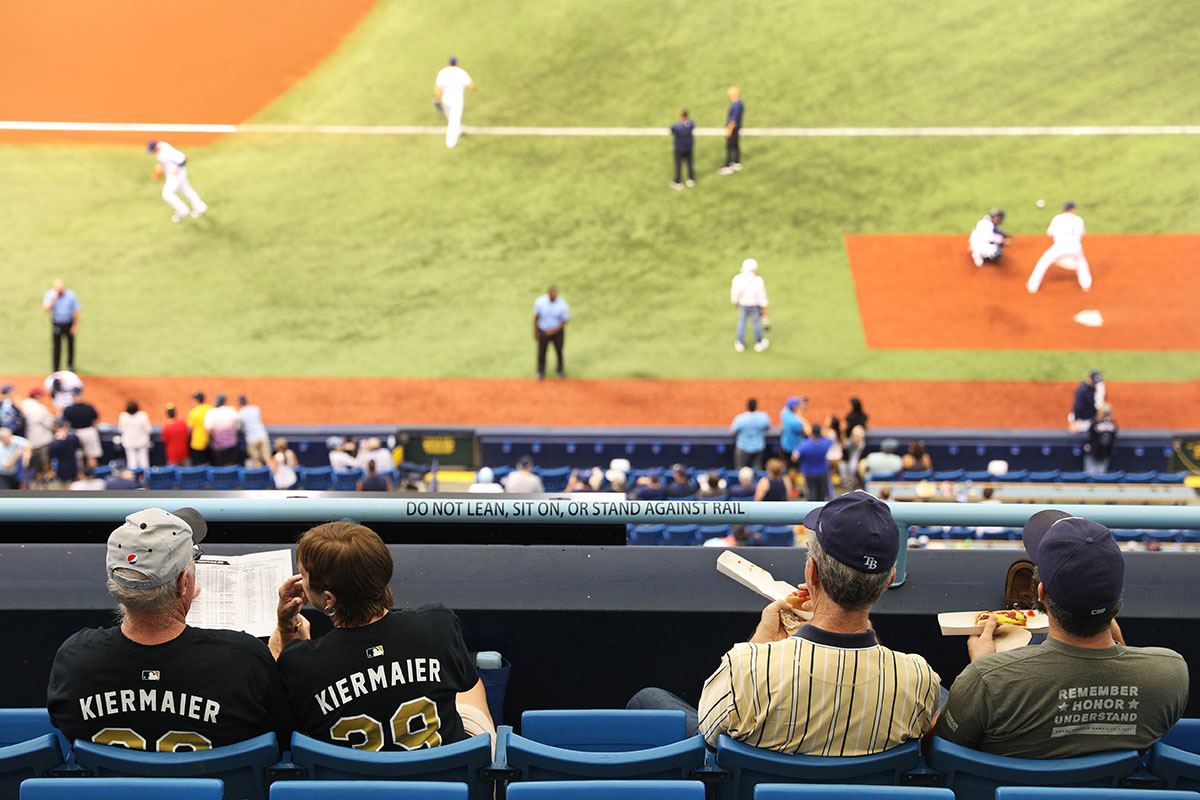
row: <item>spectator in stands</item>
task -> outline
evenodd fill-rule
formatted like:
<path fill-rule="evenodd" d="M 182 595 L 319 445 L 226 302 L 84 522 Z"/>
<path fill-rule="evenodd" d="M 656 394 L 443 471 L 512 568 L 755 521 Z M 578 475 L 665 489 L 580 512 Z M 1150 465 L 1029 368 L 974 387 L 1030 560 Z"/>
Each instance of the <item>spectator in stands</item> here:
<path fill-rule="evenodd" d="M 54 481 L 63 489 L 78 478 L 80 444 L 79 438 L 65 421 L 60 421 L 56 427 L 54 440 L 50 444 L 49 453 L 54 472 Z"/>
<path fill-rule="evenodd" d="M 837 416 L 831 415 L 827 418 L 822 430 L 822 434 L 830 443 L 826 456 L 831 484 L 834 488 L 842 484 L 840 470 L 844 452 L 844 438 L 841 426 L 841 422 Z"/>
<path fill-rule="evenodd" d="M 49 446 L 54 437 L 55 421 L 54 415 L 45 404 L 46 395 L 42 387 L 33 387 L 28 396 L 20 402 L 20 409 L 25 422 L 25 435 L 30 451 L 26 467 L 26 483 L 34 479 L 49 469 Z"/>
<path fill-rule="evenodd" d="M 689 734 L 703 733 L 712 747 L 721 733 L 761 748 L 808 755 L 864 755 L 882 751 L 926 734 L 939 699 L 939 678 L 922 657 L 890 650 L 877 643 L 868 614 L 894 578 L 899 544 L 895 521 L 886 504 L 859 490 L 843 495 L 808 513 L 803 522 L 812 533 L 805 568 L 804 601 L 799 593 L 767 605 L 749 642 L 734 645 L 702 687 L 699 712 L 662 689 L 643 690 L 630 701 L 629 708 L 680 708 L 688 715 Z M 793 611 L 796 607 L 813 612 L 811 621 L 805 624 Z"/>
<path fill-rule="evenodd" d="M 266 464 L 271 456 L 271 447 L 267 430 L 262 420 L 261 409 L 256 405 L 249 404 L 247 395 L 240 395 L 238 399 L 239 407 L 237 413 L 238 424 L 245 440 L 246 454 L 256 468 Z"/>
<path fill-rule="evenodd" d="M 1100 372 L 1092 370 L 1075 389 L 1072 411 L 1068 416 L 1068 427 L 1070 431 L 1077 433 L 1086 433 L 1096 417 L 1098 406 L 1103 405 L 1103 394 L 1100 395 L 1101 399 L 1097 401 L 1097 389 L 1104 386 L 1102 376 Z"/>
<path fill-rule="evenodd" d="M 849 399 L 850 405 L 850 410 L 845 416 L 845 426 L 847 431 L 853 431 L 854 428 L 861 426 L 864 430 L 864 434 L 868 426 L 868 415 L 864 412 L 861 400 L 857 397 L 852 397 Z"/>
<path fill-rule="evenodd" d="M 131 469 L 147 469 L 149 465 L 149 454 L 153 427 L 147 413 L 141 410 L 136 400 L 130 399 L 118 419 L 118 429 L 126 459 L 126 465 Z"/>
<path fill-rule="evenodd" d="M 579 469 L 572 471 L 565 489 L 566 493 L 591 492 L 595 491 L 592 485 L 593 469 Z"/>
<path fill-rule="evenodd" d="M 24 420 L 14 396 L 14 384 L 6 383 L 0 386 L 0 426 L 14 432 L 18 436 L 23 435 L 25 428 Z"/>
<path fill-rule="evenodd" d="M 274 442 L 274 451 L 268 466 L 272 469 L 274 486 L 278 489 L 291 489 L 298 483 L 299 477 L 297 471 L 299 465 L 297 457 L 294 451 L 290 449 L 287 439 L 283 437 L 277 437 Z"/>
<path fill-rule="evenodd" d="M 356 487 L 358 491 L 367 492 L 390 492 L 392 489 L 392 484 L 390 476 L 377 473 L 376 464 L 374 461 L 369 461 L 363 478 L 357 482 Z"/>
<path fill-rule="evenodd" d="M 237 464 L 239 460 L 238 435 L 240 429 L 237 411 L 231 406 L 226 404 L 226 398 L 223 393 L 215 396 L 213 408 L 206 413 L 204 419 L 204 428 L 209 433 L 212 464 L 216 466 L 225 466 Z"/>
<path fill-rule="evenodd" d="M 690 475 L 687 467 L 681 463 L 677 463 L 672 466 L 671 481 L 664 486 L 664 494 L 666 499 L 689 499 L 695 497 L 699 489 L 699 484 Z"/>
<path fill-rule="evenodd" d="M 1088 440 L 1083 447 L 1083 455 L 1084 469 L 1090 473 L 1095 474 L 1103 473 L 1108 471 L 1118 429 L 1117 423 L 1111 417 L 1112 410 L 1110 405 L 1106 403 L 1099 410 L 1097 419 L 1091 424 L 1088 433 Z"/>
<path fill-rule="evenodd" d="M 761 531 L 757 530 L 751 531 L 744 525 L 731 525 L 726 536 L 714 537 L 704 541 L 703 545 L 709 547 L 729 547 L 762 546 L 766 544 Z"/>
<path fill-rule="evenodd" d="M 308 530 L 295 548 L 298 573 L 279 587 L 278 626 L 270 641 L 295 718 L 296 730 L 329 744 L 352 746 L 339 724 L 351 718 L 368 741 L 387 751 L 413 750 L 458 742 L 480 732 L 495 733 L 483 685 L 462 637 L 459 620 L 451 610 L 437 603 L 406 611 L 392 610 L 391 580 L 394 566 L 389 550 L 376 533 L 362 525 L 335 521 Z M 306 602 L 330 617 L 334 630 L 315 640 L 300 609 Z M 337 686 L 362 686 L 376 666 L 392 677 L 379 684 L 371 674 L 371 690 L 338 691 Z"/>
<path fill-rule="evenodd" d="M 201 390 L 191 395 L 196 404 L 188 411 L 186 421 L 190 434 L 189 447 L 190 451 L 189 458 L 191 464 L 196 466 L 210 463 L 210 436 L 204 424 L 207 412 L 214 407 L 205 401 L 205 394 Z"/>
<path fill-rule="evenodd" d="M 785 501 L 791 499 L 794 493 L 794 487 L 789 476 L 784 473 L 785 464 L 781 459 L 774 458 L 767 460 L 766 469 L 766 475 L 759 479 L 755 488 L 754 501 Z"/>
<path fill-rule="evenodd" d="M 384 447 L 380 439 L 376 437 L 371 437 L 363 440 L 360 444 L 356 458 L 359 468 L 366 472 L 368 464 L 374 462 L 378 474 L 390 473 L 394 466 L 393 458 L 391 451 Z"/>
<path fill-rule="evenodd" d="M 718 470 L 710 470 L 705 475 L 702 481 L 697 497 L 700 499 L 705 499 L 717 497 L 725 497 L 727 493 L 726 488 L 726 483 Z"/>
<path fill-rule="evenodd" d="M 20 485 L 17 476 L 28 457 L 30 450 L 27 440 L 23 437 L 15 435 L 9 427 L 0 427 L 0 489 L 9 490 L 19 489 Z"/>
<path fill-rule="evenodd" d="M 870 477 L 894 475 L 902 471 L 903 465 L 902 458 L 894 453 L 898 444 L 897 440 L 889 437 L 882 440 L 880 451 L 870 453 L 858 463 L 858 474 L 864 481 Z"/>
<path fill-rule="evenodd" d="M 797 452 L 797 459 L 805 481 L 807 501 L 822 502 L 829 499 L 829 466 L 827 456 L 832 441 L 823 435 L 820 426 L 812 425 L 807 437 L 801 444 Z"/>
<path fill-rule="evenodd" d="M 99 416 L 94 406 L 82 399 L 82 387 L 73 403 L 62 410 L 62 416 L 68 422 L 79 439 L 85 462 L 90 466 L 95 467 L 102 455 L 102 448 L 98 430 L 95 426 Z"/>
<path fill-rule="evenodd" d="M 506 493 L 523 494 L 536 494 L 545 492 L 544 484 L 539 476 L 533 472 L 534 464 L 532 458 L 526 455 L 519 458 L 516 464 L 516 469 L 508 474 L 503 481 Z"/>
<path fill-rule="evenodd" d="M 110 475 L 105 479 L 105 489 L 115 491 L 129 491 L 138 490 L 142 488 L 137 475 L 123 462 L 117 461 L 112 463 Z"/>
<path fill-rule="evenodd" d="M 475 478 L 475 482 L 468 487 L 468 492 L 473 493 L 503 493 L 504 487 L 495 482 L 494 473 L 492 469 L 486 466 L 480 468 L 477 472 Z"/>
<path fill-rule="evenodd" d="M 167 421 L 162 428 L 160 434 L 164 447 L 167 466 L 185 466 L 189 464 L 189 435 L 186 423 L 182 420 L 177 419 L 176 409 L 173 403 L 167 403 L 165 410 Z"/>
<path fill-rule="evenodd" d="M 771 424 L 768 413 L 757 410 L 757 400 L 751 397 L 747 402 L 747 410 L 735 416 L 732 422 L 730 431 L 735 437 L 735 468 L 746 466 L 762 469 L 765 456 L 766 442 L 765 438 Z"/>
<path fill-rule="evenodd" d="M 633 494 L 633 499 L 640 500 L 661 500 L 665 498 L 661 478 L 661 473 L 657 468 L 653 468 L 637 478 Z"/>
<path fill-rule="evenodd" d="M 80 739 L 137 749 L 198 749 L 230 745 L 274 730 L 286 742 L 291 726 L 286 697 L 270 652 L 260 641 L 243 632 L 188 627 L 186 617 L 198 590 L 193 563 L 207 530 L 202 516 L 192 508 L 172 513 L 153 508 L 131 514 L 109 537 L 107 552 L 108 591 L 118 605 L 121 620 L 116 628 L 87 628 L 70 637 L 56 652 L 46 697 L 51 720 L 69 741 Z"/>
<path fill-rule="evenodd" d="M 737 484 L 728 486 L 727 492 L 730 499 L 749 499 L 754 497 L 756 492 L 755 479 L 755 472 L 753 468 L 746 466 L 738 470 L 738 480 Z"/>
<path fill-rule="evenodd" d="M 798 471 L 798 466 L 794 456 L 800 445 L 808 434 L 811 426 L 805 418 L 804 414 L 808 406 L 808 397 L 792 396 L 787 398 L 785 405 L 780 411 L 781 433 L 778 449 L 778 455 L 788 466 L 788 474 L 794 478 Z"/>
<path fill-rule="evenodd" d="M 75 403 L 77 396 L 83 392 L 84 385 L 80 377 L 74 372 L 70 370 L 61 370 L 51 373 L 45 380 L 43 386 L 49 394 L 56 416 L 61 416 L 63 410 Z"/>
<path fill-rule="evenodd" d="M 925 471 L 933 469 L 932 459 L 925 446 L 923 441 L 914 439 L 910 441 L 907 452 L 902 457 L 902 464 L 903 470 L 910 471 Z"/>
<path fill-rule="evenodd" d="M 330 465 L 335 472 L 345 472 L 361 468 L 356 457 L 358 447 L 350 436 L 340 437 L 333 436 L 327 439 L 326 443 Z"/>
<path fill-rule="evenodd" d="M 104 490 L 107 488 L 106 481 L 102 478 L 95 477 L 92 467 L 85 464 L 80 469 L 79 478 L 69 485 L 69 490 L 80 490 L 89 491 Z"/>
<path fill-rule="evenodd" d="M 1021 536 L 1039 577 L 1037 595 L 1048 611 L 1049 636 L 1042 644 L 996 653 L 994 638 L 996 619 L 987 620 L 982 634 L 968 638 L 970 663 L 955 680 L 936 726 L 936 735 L 958 744 L 992 754 L 1025 758 L 1058 759 L 1122 749 L 1145 750 L 1159 740 L 1184 713 L 1188 698 L 1189 668 L 1181 655 L 1162 647 L 1127 647 L 1115 618 L 1122 604 L 1124 558 L 1110 531 L 1100 524 L 1050 508 L 1032 515 L 1025 525 Z"/>
<path fill-rule="evenodd" d="M 609 486 L 609 492 L 625 494 L 628 489 L 628 475 L 626 471 L 611 466 L 605 473 L 605 479 Z"/>
<path fill-rule="evenodd" d="M 865 429 L 860 425 L 850 429 L 844 445 L 842 462 L 840 466 L 843 487 L 848 490 L 861 487 L 859 468 L 865 449 L 866 440 Z"/>

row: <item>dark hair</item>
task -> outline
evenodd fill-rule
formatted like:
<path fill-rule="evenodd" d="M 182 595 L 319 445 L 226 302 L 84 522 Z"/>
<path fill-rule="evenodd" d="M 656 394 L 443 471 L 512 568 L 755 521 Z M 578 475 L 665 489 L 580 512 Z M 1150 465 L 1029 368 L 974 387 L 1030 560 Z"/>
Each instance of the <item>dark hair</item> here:
<path fill-rule="evenodd" d="M 393 603 L 389 585 L 393 571 L 393 562 L 389 550 L 376 533 L 363 525 L 340 521 L 317 525 L 302 535 L 296 548 L 296 559 L 308 572 L 308 587 L 315 592 L 329 591 L 336 597 L 333 614 L 343 627 L 358 627 L 387 612 Z"/>
<path fill-rule="evenodd" d="M 862 404 L 860 398 L 856 397 L 851 397 L 850 400 L 851 407 L 853 411 L 861 413 L 862 411 Z"/>
<path fill-rule="evenodd" d="M 1087 638 L 1097 636 L 1110 627 L 1113 620 L 1119 611 L 1123 603 L 1123 599 L 1118 601 L 1114 607 L 1106 613 L 1094 616 L 1086 616 L 1072 613 L 1061 607 L 1047 594 L 1045 603 L 1047 610 L 1064 631 L 1076 637 Z"/>
<path fill-rule="evenodd" d="M 169 404 L 166 408 L 166 414 L 169 419 L 174 419 L 176 416 L 176 410 L 174 406 Z"/>
<path fill-rule="evenodd" d="M 828 421 L 827 427 L 840 437 L 841 431 L 841 424 L 840 419 L 836 416 L 831 415 Z"/>
<path fill-rule="evenodd" d="M 815 439 L 821 437 L 822 429 L 820 425 L 815 422 L 811 424 L 810 432 L 810 436 Z"/>
<path fill-rule="evenodd" d="M 683 119 L 687 119 L 689 115 L 688 109 L 686 108 L 682 108 L 680 114 L 681 112 L 681 118 Z"/>
<path fill-rule="evenodd" d="M 139 406 L 136 400 L 131 399 L 127 402 L 126 409 L 126 413 L 131 415 L 136 414 L 139 410 Z"/>
<path fill-rule="evenodd" d="M 533 459 L 527 455 L 523 455 L 517 460 L 516 465 L 518 469 L 531 469 L 534 464 Z"/>
<path fill-rule="evenodd" d="M 367 473 L 370 475 L 375 475 L 377 471 L 376 464 L 373 458 L 367 462 Z"/>
<path fill-rule="evenodd" d="M 926 454 L 926 449 L 923 441 L 914 439 L 909 442 L 908 453 L 915 458 L 919 459 Z"/>
<path fill-rule="evenodd" d="M 248 400 L 247 396 L 243 394 L 238 396 L 238 401 L 240 405 L 247 405 Z"/>
<path fill-rule="evenodd" d="M 757 407 L 757 402 L 756 398 L 750 398 L 747 403 L 747 407 L 750 412 L 756 411 Z"/>

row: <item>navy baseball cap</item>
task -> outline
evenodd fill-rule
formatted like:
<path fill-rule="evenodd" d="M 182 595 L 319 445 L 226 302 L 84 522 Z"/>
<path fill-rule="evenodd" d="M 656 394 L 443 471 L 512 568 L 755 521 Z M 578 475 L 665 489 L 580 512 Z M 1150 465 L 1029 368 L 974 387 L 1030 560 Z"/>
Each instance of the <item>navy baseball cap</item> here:
<path fill-rule="evenodd" d="M 147 146 L 147 151 L 153 153 L 158 145 L 158 141 L 153 139 L 148 141 Z"/>
<path fill-rule="evenodd" d="M 865 491 L 857 490 L 838 497 L 811 511 L 805 516 L 803 524 L 814 533 L 823 550 L 837 561 L 858 571 L 870 574 L 884 573 L 892 569 L 898 556 L 899 536 L 897 525 L 887 504 Z"/>
<path fill-rule="evenodd" d="M 1094 382 L 1098 382 L 1102 381 L 1102 375 L 1099 371 L 1093 370 L 1089 372 L 1089 378 Z"/>
<path fill-rule="evenodd" d="M 1067 611 L 1080 616 L 1095 616 L 1111 612 L 1121 599 L 1125 567 L 1123 556 L 1110 530 L 1101 524 L 1054 509 L 1049 509 L 1034 514 L 1026 523 L 1022 532 L 1023 543 L 1050 598 Z"/>
<path fill-rule="evenodd" d="M 1077 206 L 1074 202 L 1069 201 L 1063 204 L 1063 211 L 1068 211 L 1073 209 Z"/>

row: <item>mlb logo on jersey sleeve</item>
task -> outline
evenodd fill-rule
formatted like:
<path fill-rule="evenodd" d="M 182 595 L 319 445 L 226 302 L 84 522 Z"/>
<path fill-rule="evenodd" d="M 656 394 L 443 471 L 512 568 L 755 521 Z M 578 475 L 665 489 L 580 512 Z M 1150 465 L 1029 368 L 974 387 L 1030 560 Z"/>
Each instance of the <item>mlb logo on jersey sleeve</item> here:
<path fill-rule="evenodd" d="M 366 650 L 366 656 L 368 659 L 382 657 L 384 654 L 384 647 L 381 645 L 377 645 L 371 647 Z"/>
<path fill-rule="evenodd" d="M 161 677 L 160 671 L 156 670 L 142 670 L 141 676 L 143 681 L 160 681 Z"/>

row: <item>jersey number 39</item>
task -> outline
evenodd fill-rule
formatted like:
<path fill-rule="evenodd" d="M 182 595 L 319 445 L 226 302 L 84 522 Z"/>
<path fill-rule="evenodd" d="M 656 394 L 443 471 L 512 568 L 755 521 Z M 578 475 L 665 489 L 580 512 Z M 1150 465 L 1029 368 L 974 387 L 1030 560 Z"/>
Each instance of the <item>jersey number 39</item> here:
<path fill-rule="evenodd" d="M 405 750 L 441 746 L 440 723 L 436 705 L 428 698 L 423 696 L 401 704 L 389 720 L 391 742 Z M 384 746 L 384 725 L 366 714 L 339 718 L 330 728 L 330 737 L 336 742 L 343 743 L 357 749 L 380 751 Z"/>

